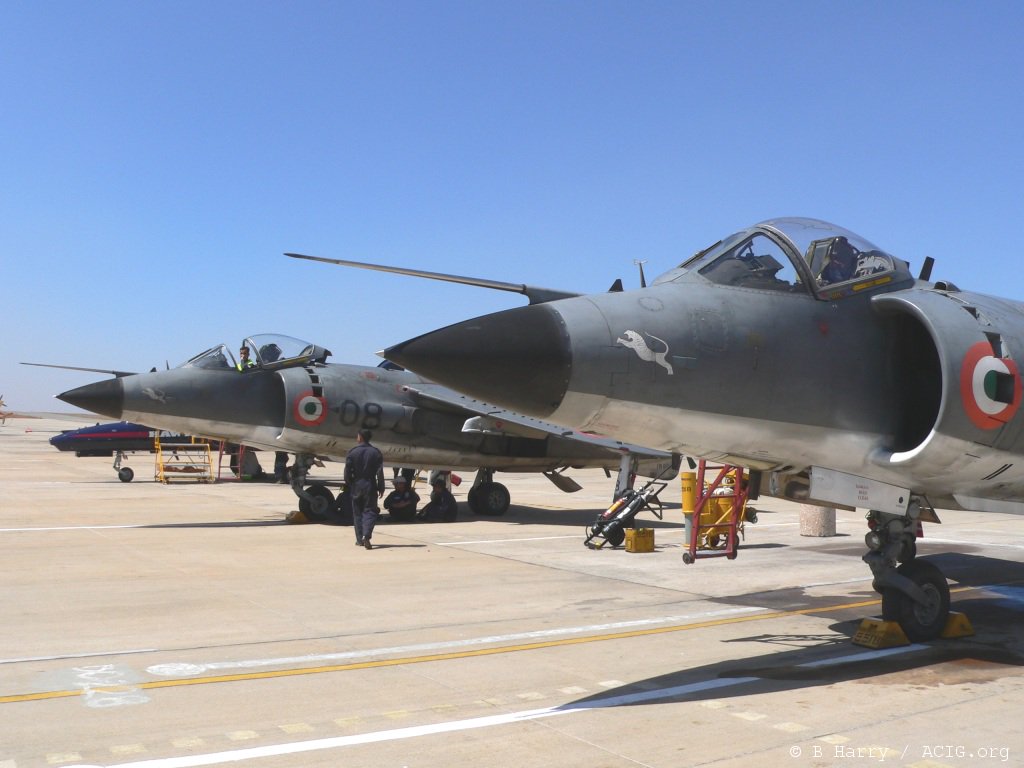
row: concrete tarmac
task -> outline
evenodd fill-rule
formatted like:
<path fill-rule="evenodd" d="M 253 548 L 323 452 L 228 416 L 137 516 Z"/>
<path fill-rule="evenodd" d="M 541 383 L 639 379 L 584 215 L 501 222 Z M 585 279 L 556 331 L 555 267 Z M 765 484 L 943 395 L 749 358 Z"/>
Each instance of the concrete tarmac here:
<path fill-rule="evenodd" d="M 662 496 L 669 504 L 664 521 L 643 518 L 656 532 L 653 554 L 584 548 L 585 526 L 606 506 L 614 483 L 598 471 L 569 472 L 585 489 L 566 496 L 540 476 L 503 475 L 514 505 L 503 518 L 475 518 L 464 502 L 470 479 L 456 491 L 461 517 L 452 524 L 379 524 L 372 552 L 355 546 L 351 527 L 284 524 L 296 498 L 286 486 L 255 483 L 154 483 L 151 456 L 134 457 L 135 482 L 119 483 L 108 459 L 61 455 L 46 442 L 58 430 L 82 425 L 82 419 L 8 419 L 0 438 L 0 768 L 71 766 L 170 768 L 235 763 L 270 768 L 320 766 L 439 768 L 492 766 L 610 768 L 702 766 L 987 766 L 1024 764 L 1024 563 L 1024 517 L 943 511 L 944 525 L 928 525 L 917 551 L 944 569 L 953 591 L 953 607 L 970 616 L 976 636 L 877 652 L 850 644 L 859 619 L 881 612 L 863 555 L 863 513 L 839 511 L 835 538 L 800 537 L 798 506 L 762 498 L 736 560 L 715 557 L 684 566 L 678 480 Z"/>

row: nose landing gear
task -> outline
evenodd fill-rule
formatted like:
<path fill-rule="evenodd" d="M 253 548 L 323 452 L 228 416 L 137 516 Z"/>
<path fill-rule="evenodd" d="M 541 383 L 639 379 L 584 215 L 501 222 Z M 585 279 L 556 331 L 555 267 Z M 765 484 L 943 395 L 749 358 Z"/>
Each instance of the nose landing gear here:
<path fill-rule="evenodd" d="M 921 520 L 940 522 L 934 511 L 921 497 L 911 500 L 905 515 L 896 515 L 873 510 L 868 513 L 869 533 L 864 538 L 869 550 L 863 557 L 873 573 L 873 586 L 882 596 L 882 618 L 884 622 L 896 622 L 910 642 L 923 642 L 937 638 L 944 633 L 950 618 L 950 604 L 949 587 L 941 571 L 933 564 L 916 558 L 916 540 Z"/>

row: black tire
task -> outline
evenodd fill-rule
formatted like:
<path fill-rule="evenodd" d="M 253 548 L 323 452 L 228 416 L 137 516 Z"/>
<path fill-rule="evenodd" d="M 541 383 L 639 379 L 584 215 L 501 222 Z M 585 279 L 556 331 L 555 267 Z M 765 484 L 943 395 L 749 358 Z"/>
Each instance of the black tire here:
<path fill-rule="evenodd" d="M 504 515 L 510 505 L 510 494 L 508 490 L 503 484 L 495 482 L 488 482 L 477 486 L 470 502 L 471 509 L 477 514 L 495 516 Z"/>
<path fill-rule="evenodd" d="M 334 519 L 337 524 L 345 526 L 349 526 L 353 525 L 353 512 L 351 498 L 351 493 L 346 489 L 337 496 L 334 507 Z"/>
<path fill-rule="evenodd" d="M 332 515 L 332 511 L 335 505 L 335 498 L 332 492 L 325 486 L 319 483 L 315 483 L 306 487 L 305 492 L 317 500 L 313 502 L 303 498 L 299 497 L 299 509 L 308 520 L 316 522 L 326 522 Z"/>
<path fill-rule="evenodd" d="M 117 471 L 118 479 L 122 482 L 127 483 L 132 481 L 134 477 L 134 471 L 129 467 L 122 467 Z"/>
<path fill-rule="evenodd" d="M 904 563 L 897 568 L 898 573 L 910 579 L 925 592 L 927 600 L 926 604 L 919 604 L 899 590 L 892 588 L 884 589 L 882 599 L 882 614 L 885 621 L 897 621 L 911 642 L 924 642 L 938 638 L 945 627 L 948 618 L 950 601 L 948 585 L 940 570 L 929 562 L 915 559 Z"/>
<path fill-rule="evenodd" d="M 474 514 L 483 514 L 480 509 L 478 498 L 478 485 L 470 488 L 467 494 L 467 501 L 471 511 Z"/>
<path fill-rule="evenodd" d="M 604 532 L 604 537 L 611 546 L 616 547 L 622 545 L 626 537 L 626 533 L 623 527 L 616 525 L 615 527 Z"/>
<path fill-rule="evenodd" d="M 732 538 L 732 552 L 726 554 L 727 560 L 734 560 L 738 555 L 738 550 L 740 547 L 740 540 L 739 535 L 736 531 L 728 535 Z"/>

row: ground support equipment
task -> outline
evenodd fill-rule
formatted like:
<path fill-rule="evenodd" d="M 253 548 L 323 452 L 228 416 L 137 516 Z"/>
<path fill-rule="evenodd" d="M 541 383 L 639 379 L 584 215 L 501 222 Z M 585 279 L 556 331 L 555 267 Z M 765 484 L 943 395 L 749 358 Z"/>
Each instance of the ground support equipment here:
<path fill-rule="evenodd" d="M 167 485 L 172 479 L 185 479 L 211 483 L 214 477 L 212 454 L 208 443 L 191 439 L 187 441 L 170 442 L 162 441 L 158 432 L 154 438 L 155 462 L 155 479 Z"/>
<path fill-rule="evenodd" d="M 636 516 L 645 509 L 650 511 L 659 519 L 663 518 L 662 505 L 657 495 L 667 487 L 667 483 L 655 477 L 639 489 L 626 488 L 608 509 L 601 513 L 593 524 L 589 527 L 584 543 L 590 549 L 602 549 L 607 543 L 614 547 L 620 546 L 626 538 L 626 528 L 631 527 Z"/>
<path fill-rule="evenodd" d="M 741 467 L 723 464 L 713 482 L 706 482 L 706 461 L 700 460 L 698 467 L 696 482 L 697 493 L 693 513 L 683 510 L 686 515 L 686 533 L 685 550 L 682 556 L 684 564 L 691 564 L 700 558 L 725 556 L 729 559 L 736 559 L 745 521 L 756 522 L 756 514 L 751 510 L 748 518 L 746 507 L 749 491 L 746 475 Z"/>

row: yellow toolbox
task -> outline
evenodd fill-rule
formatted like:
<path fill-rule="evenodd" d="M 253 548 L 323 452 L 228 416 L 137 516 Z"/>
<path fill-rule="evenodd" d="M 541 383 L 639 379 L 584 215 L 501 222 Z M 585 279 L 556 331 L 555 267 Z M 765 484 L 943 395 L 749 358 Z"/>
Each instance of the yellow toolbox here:
<path fill-rule="evenodd" d="M 648 553 L 654 551 L 654 529 L 648 528 L 640 528 L 636 529 L 626 529 L 626 535 L 625 548 L 627 552 L 640 553 Z"/>

